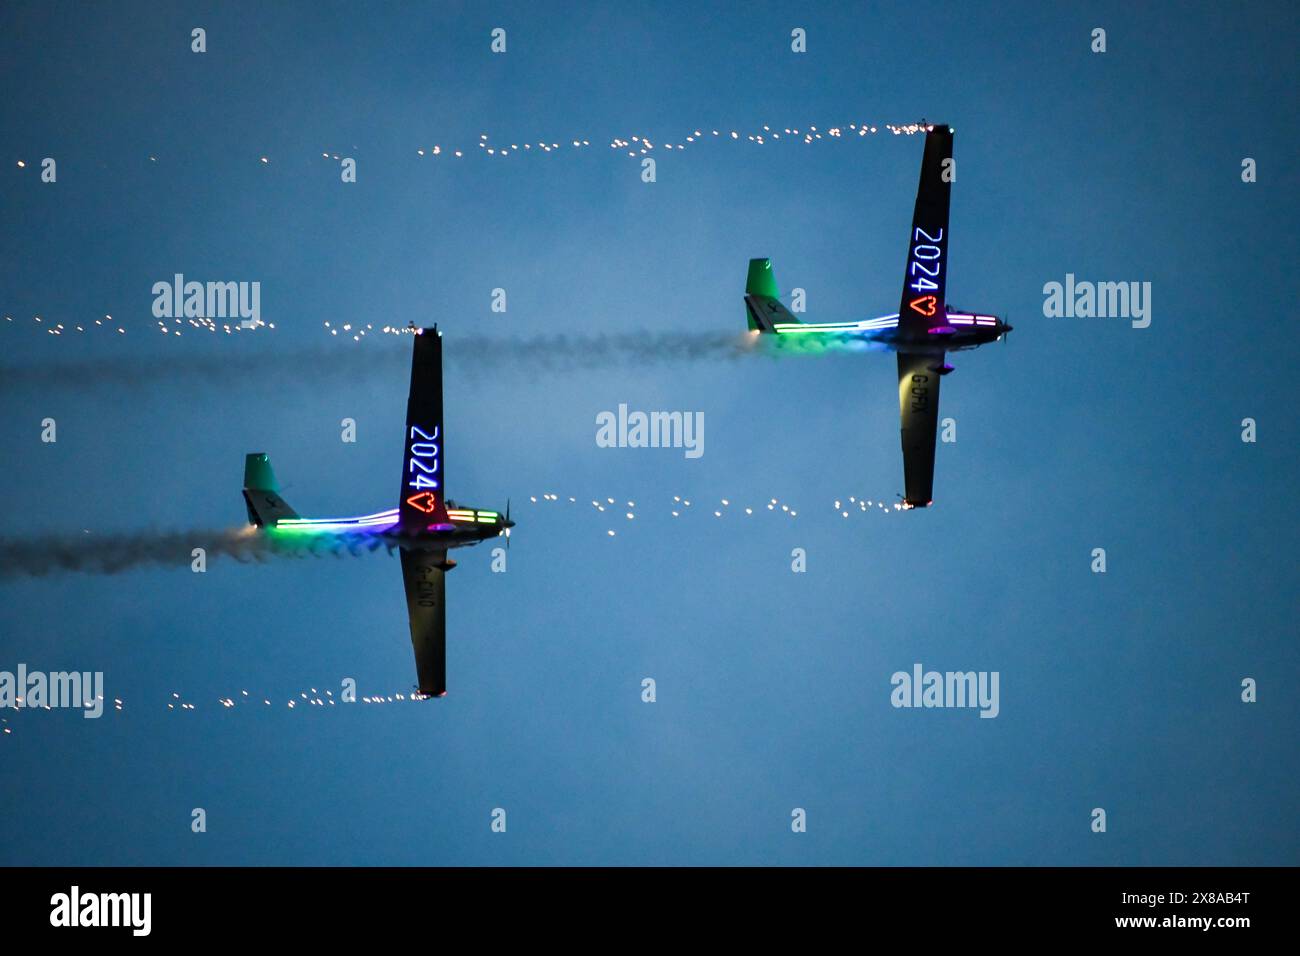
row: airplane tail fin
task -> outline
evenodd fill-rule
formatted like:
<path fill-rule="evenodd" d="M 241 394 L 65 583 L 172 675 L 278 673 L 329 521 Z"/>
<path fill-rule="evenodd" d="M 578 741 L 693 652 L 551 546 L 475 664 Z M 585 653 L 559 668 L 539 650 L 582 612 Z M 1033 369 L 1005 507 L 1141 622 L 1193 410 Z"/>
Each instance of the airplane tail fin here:
<path fill-rule="evenodd" d="M 745 294 L 748 328 L 753 331 L 772 332 L 776 324 L 796 324 L 800 321 L 780 302 L 778 289 L 770 259 L 758 258 L 750 260 Z"/>
<path fill-rule="evenodd" d="M 243 493 L 247 509 L 249 522 L 260 527 L 274 524 L 282 518 L 298 518 L 298 514 L 279 497 L 279 486 L 266 453 L 250 453 L 246 457 Z"/>

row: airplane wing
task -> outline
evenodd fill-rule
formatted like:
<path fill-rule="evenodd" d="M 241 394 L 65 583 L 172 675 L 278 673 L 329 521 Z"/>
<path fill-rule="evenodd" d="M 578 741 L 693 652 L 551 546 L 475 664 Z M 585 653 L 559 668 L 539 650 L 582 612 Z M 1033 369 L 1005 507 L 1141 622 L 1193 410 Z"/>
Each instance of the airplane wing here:
<path fill-rule="evenodd" d="M 441 567 L 447 558 L 445 552 L 424 552 L 401 550 L 400 555 L 408 608 L 409 621 L 420 694 L 442 697 L 446 692 L 446 631 L 445 572 Z"/>
<path fill-rule="evenodd" d="M 434 328 L 420 330 L 413 338 L 413 355 L 407 411 L 402 481 L 399 499 L 399 522 L 403 532 L 414 533 L 425 530 L 431 524 L 449 524 L 445 501 L 445 461 L 443 427 L 442 342 L 440 333 Z"/>
<path fill-rule="evenodd" d="M 900 305 L 898 330 L 900 337 L 916 342 L 929 341 L 929 329 L 944 322 L 945 302 L 949 213 L 952 174 L 953 132 L 947 125 L 937 125 L 927 132 L 917 196 L 909 239 L 904 282 Z"/>
<path fill-rule="evenodd" d="M 904 461 L 905 502 L 918 508 L 931 504 L 941 376 L 934 369 L 944 363 L 943 353 L 933 354 L 899 352 L 898 359 L 902 449 Z"/>

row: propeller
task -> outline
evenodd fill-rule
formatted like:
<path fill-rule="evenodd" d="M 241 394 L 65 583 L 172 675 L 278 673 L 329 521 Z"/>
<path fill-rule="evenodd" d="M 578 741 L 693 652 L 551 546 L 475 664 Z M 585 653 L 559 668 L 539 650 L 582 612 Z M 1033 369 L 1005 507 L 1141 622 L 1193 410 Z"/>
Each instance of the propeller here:
<path fill-rule="evenodd" d="M 510 500 L 508 497 L 507 506 L 507 510 L 505 514 L 505 521 L 506 525 L 504 533 L 507 540 L 507 550 L 510 550 L 510 539 L 511 535 L 510 518 Z"/>

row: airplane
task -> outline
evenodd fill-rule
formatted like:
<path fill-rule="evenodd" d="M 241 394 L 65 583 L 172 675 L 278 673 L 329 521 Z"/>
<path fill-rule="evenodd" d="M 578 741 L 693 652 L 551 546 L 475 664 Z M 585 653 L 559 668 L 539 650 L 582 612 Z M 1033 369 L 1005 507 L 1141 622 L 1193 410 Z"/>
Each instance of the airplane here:
<path fill-rule="evenodd" d="M 442 337 L 437 328 L 412 328 L 413 354 L 405 432 L 405 447 L 398 507 L 362 517 L 318 519 L 300 517 L 283 499 L 267 453 L 253 453 L 246 456 L 243 494 L 250 524 L 260 533 L 290 539 L 316 535 L 373 550 L 383 545 L 399 551 L 418 681 L 418 698 L 444 697 L 446 693 L 446 633 L 445 574 L 457 565 L 448 556 L 449 550 L 503 535 L 508 539 L 513 524 L 508 505 L 504 515 L 496 511 L 459 506 L 445 496 L 445 455 L 443 426 Z"/>
<path fill-rule="evenodd" d="M 825 336 L 848 342 L 859 340 L 897 352 L 904 481 L 903 509 L 931 506 L 940 380 L 954 369 L 945 360 L 945 352 L 972 349 L 1006 336 L 1014 327 L 994 314 L 957 309 L 946 298 L 947 253 L 949 238 L 950 175 L 954 130 L 946 125 L 928 126 L 909 241 L 900 307 L 897 313 L 857 322 L 803 323 L 782 305 L 770 258 L 751 259 L 744 298 L 749 328 L 755 334 Z"/>

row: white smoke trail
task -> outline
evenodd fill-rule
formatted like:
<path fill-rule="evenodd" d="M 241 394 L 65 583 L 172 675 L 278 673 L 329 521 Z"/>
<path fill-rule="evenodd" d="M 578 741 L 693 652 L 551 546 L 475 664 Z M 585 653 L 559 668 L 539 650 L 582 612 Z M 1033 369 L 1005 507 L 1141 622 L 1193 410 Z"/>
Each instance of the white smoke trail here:
<path fill-rule="evenodd" d="M 216 557 L 228 557 L 243 562 L 269 560 L 278 557 L 291 557 L 360 555 L 384 546 L 383 540 L 370 536 L 339 534 L 317 534 L 308 536 L 272 537 L 247 526 L 233 529 L 129 532 L 0 538 L 0 580 L 24 576 L 38 577 L 69 572 L 115 574 L 146 566 L 189 569 L 195 559 L 194 549 L 202 549 L 204 561 Z"/>
<path fill-rule="evenodd" d="M 55 387 L 82 389 L 101 387 L 134 389 L 172 380 L 221 386 L 247 386 L 250 382 L 323 381 L 333 378 L 351 381 L 371 376 L 389 378 L 407 374 L 411 351 L 403 339 L 351 349 L 337 345 L 270 352 L 135 356 L 110 359 L 0 366 L 0 392 Z M 666 332 L 543 336 L 523 339 L 449 335 L 444 359 L 449 366 L 476 372 L 507 370 L 528 374 L 562 373 L 582 369 L 630 368 L 693 362 L 725 362 L 753 356 L 830 354 L 868 347 L 860 340 L 845 336 L 779 336 L 724 332 L 682 333 Z"/>

